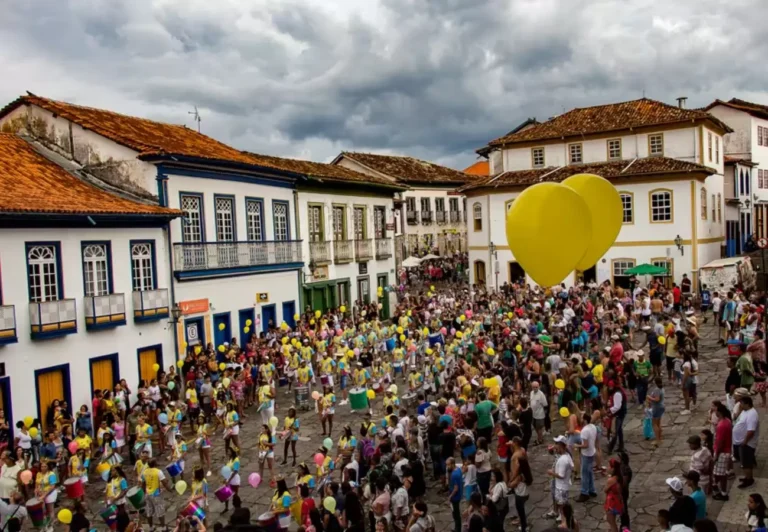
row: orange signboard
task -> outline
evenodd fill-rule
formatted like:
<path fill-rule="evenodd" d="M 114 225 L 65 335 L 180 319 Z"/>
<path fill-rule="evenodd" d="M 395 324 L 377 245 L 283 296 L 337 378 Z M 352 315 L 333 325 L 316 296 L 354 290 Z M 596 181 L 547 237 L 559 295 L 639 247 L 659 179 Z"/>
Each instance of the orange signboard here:
<path fill-rule="evenodd" d="M 206 299 L 198 299 L 194 300 L 182 301 L 179 304 L 183 315 L 188 315 L 192 314 L 205 313 L 209 310 L 209 301 L 206 297 Z"/>

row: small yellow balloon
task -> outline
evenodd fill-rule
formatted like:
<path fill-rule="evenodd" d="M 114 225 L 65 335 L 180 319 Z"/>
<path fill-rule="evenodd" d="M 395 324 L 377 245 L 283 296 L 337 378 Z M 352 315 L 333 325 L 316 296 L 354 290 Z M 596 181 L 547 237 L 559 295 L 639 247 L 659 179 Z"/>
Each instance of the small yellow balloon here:
<path fill-rule="evenodd" d="M 289 340 L 288 337 L 283 337 L 281 340 L 281 341 L 283 345 L 287 344 Z"/>
<path fill-rule="evenodd" d="M 587 250 L 592 234 L 591 219 L 589 209 L 586 203 L 576 191 L 559 183 L 545 182 L 526 188 L 515 200 L 506 215 L 506 234 L 508 243 L 514 257 L 535 282 L 543 286 L 552 286 L 560 283 L 576 266 Z"/>
<path fill-rule="evenodd" d="M 288 324 L 286 322 L 282 322 L 280 327 L 282 331 L 287 331 L 289 328 Z"/>
<path fill-rule="evenodd" d="M 243 328 L 244 333 L 248 334 L 250 332 L 250 328 L 251 327 L 247 326 L 245 328 L 244 326 L 244 330 Z"/>
<path fill-rule="evenodd" d="M 406 317 L 411 317 L 412 315 L 412 311 L 410 310 L 408 310 L 406 314 L 408 316 Z"/>
<path fill-rule="evenodd" d="M 34 420 L 32 417 L 28 416 L 23 419 L 24 423 L 24 424 L 27 428 L 31 427 L 34 421 Z"/>
<path fill-rule="evenodd" d="M 492 348 L 488 348 L 487 350 L 487 354 L 490 356 L 494 356 L 495 354 L 495 350 Z"/>
<path fill-rule="evenodd" d="M 202 350 L 201 346 L 197 345 L 199 346 L 195 346 L 194 350 L 195 352 L 195 354 L 200 354 L 200 353 Z"/>
<path fill-rule="evenodd" d="M 565 418 L 569 416 L 570 414 L 569 409 L 566 407 L 561 407 L 559 411 L 561 417 Z"/>
<path fill-rule="evenodd" d="M 404 330 L 403 327 L 399 326 L 397 328 L 397 333 L 399 334 L 403 334 Z"/>
<path fill-rule="evenodd" d="M 294 321 L 299 321 L 300 319 L 300 315 L 298 314 L 293 315 Z"/>
<path fill-rule="evenodd" d="M 73 518 L 72 512 L 68 509 L 64 508 L 59 511 L 57 515 L 58 521 L 62 523 L 67 525 L 71 523 Z"/>
<path fill-rule="evenodd" d="M 316 318 L 320 318 L 322 314 L 320 310 L 316 310 L 315 312 L 315 316 Z"/>
<path fill-rule="evenodd" d="M 343 304 L 339 309 L 341 313 L 345 313 L 346 312 L 346 308 Z"/>
<path fill-rule="evenodd" d="M 587 360 L 586 363 L 588 368 L 591 369 L 593 366 L 593 362 L 591 360 Z"/>
<path fill-rule="evenodd" d="M 429 335 L 429 329 L 425 327 L 422 332 L 423 332 L 424 335 Z"/>
<path fill-rule="evenodd" d="M 510 319 L 512 319 L 514 315 L 512 312 L 508 312 L 507 317 Z"/>
<path fill-rule="evenodd" d="M 311 319 L 310 321 L 310 325 L 315 325 L 316 321 L 315 323 L 315 319 Z"/>
<path fill-rule="evenodd" d="M 219 365 L 219 369 L 220 371 L 224 371 L 226 368 L 226 364 L 222 362 Z"/>
<path fill-rule="evenodd" d="M 32 438 L 36 438 L 39 434 L 39 432 L 37 428 L 35 427 L 33 427 L 29 429 L 29 436 Z"/>
<path fill-rule="evenodd" d="M 375 399 L 376 394 L 375 393 L 373 390 L 368 390 L 366 393 L 368 399 L 371 400 Z"/>
<path fill-rule="evenodd" d="M 153 364 L 152 368 L 155 373 L 158 372 L 160 368 L 159 364 L 155 363 L 156 364 Z"/>
<path fill-rule="evenodd" d="M 559 390 L 563 390 L 565 387 L 565 382 L 561 379 L 557 379 L 555 382 L 555 387 Z"/>
<path fill-rule="evenodd" d="M 585 201 L 591 216 L 592 235 L 585 252 L 576 265 L 576 269 L 583 271 L 592 267 L 612 246 L 619 234 L 623 221 L 623 208 L 620 196 L 615 187 L 608 180 L 593 174 L 576 174 L 564 180 L 561 184 L 574 190 Z"/>
<path fill-rule="evenodd" d="M 666 343 L 666 337 L 662 336 L 659 336 L 657 339 L 658 343 L 661 345 L 665 345 Z"/>
<path fill-rule="evenodd" d="M 230 379 L 225 377 L 225 378 L 222 379 L 222 385 L 225 387 L 223 388 L 227 388 L 229 387 L 231 383 Z"/>
<path fill-rule="evenodd" d="M 250 327 L 252 325 L 252 321 L 251 319 L 247 319 L 245 323 L 245 325 Z"/>
<path fill-rule="evenodd" d="M 218 329 L 221 331 L 223 331 L 225 328 L 226 327 L 224 323 L 220 323 L 218 326 Z"/>
<path fill-rule="evenodd" d="M 218 351 L 222 353 L 224 353 L 226 349 L 224 345 L 220 345 L 218 348 Z"/>
<path fill-rule="evenodd" d="M 432 285 L 430 286 L 430 290 L 434 292 L 435 291 L 435 287 L 436 286 Z"/>
<path fill-rule="evenodd" d="M 522 345 L 519 344 L 515 346 L 517 347 L 515 348 L 517 352 L 522 352 Z"/>
<path fill-rule="evenodd" d="M 177 367 L 181 369 L 183 367 L 184 363 L 184 361 L 183 360 L 179 360 L 178 362 L 177 360 Z"/>
<path fill-rule="evenodd" d="M 463 337 L 463 333 L 461 331 L 457 331 L 456 333 L 456 337 L 460 339 Z"/>
<path fill-rule="evenodd" d="M 404 342 L 406 339 L 405 335 L 401 334 L 399 337 L 400 342 Z"/>
<path fill-rule="evenodd" d="M 426 354 L 428 355 L 432 355 L 433 354 L 433 350 L 431 348 L 427 348 L 426 350 Z"/>

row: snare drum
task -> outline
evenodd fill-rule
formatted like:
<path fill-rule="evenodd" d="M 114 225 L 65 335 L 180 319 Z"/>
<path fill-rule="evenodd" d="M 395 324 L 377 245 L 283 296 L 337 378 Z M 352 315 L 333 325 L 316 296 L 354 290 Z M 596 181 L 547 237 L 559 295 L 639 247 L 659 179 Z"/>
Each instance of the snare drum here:
<path fill-rule="evenodd" d="M 145 493 L 141 487 L 136 486 L 128 490 L 126 494 L 127 499 L 136 510 L 141 510 L 145 505 Z"/>
<path fill-rule="evenodd" d="M 166 471 L 171 478 L 181 475 L 183 471 L 180 464 L 177 462 L 173 462 L 166 467 Z"/>
<path fill-rule="evenodd" d="M 64 482 L 64 486 L 66 491 L 67 497 L 70 499 L 76 500 L 82 498 L 84 495 L 84 488 L 82 480 L 80 477 L 73 477 L 68 479 Z"/>
<path fill-rule="evenodd" d="M 26 504 L 26 509 L 32 523 L 35 528 L 43 528 L 47 526 L 49 520 L 46 513 L 45 503 L 42 499 L 32 498 Z"/>
<path fill-rule="evenodd" d="M 206 518 L 206 514 L 203 508 L 194 502 L 190 502 L 189 504 L 182 509 L 181 514 L 187 517 L 198 517 L 202 521 Z"/>
<path fill-rule="evenodd" d="M 117 526 L 117 507 L 113 504 L 102 509 L 99 513 L 100 516 L 110 530 L 116 530 Z"/>
<path fill-rule="evenodd" d="M 226 502 L 233 497 L 234 493 L 232 489 L 229 485 L 224 485 L 215 491 L 215 495 L 217 499 L 221 502 Z"/>
<path fill-rule="evenodd" d="M 266 512 L 257 517 L 257 525 L 261 527 L 265 532 L 280 532 L 280 525 L 279 520 L 277 515 L 272 512 Z"/>
<path fill-rule="evenodd" d="M 374 382 L 372 386 L 373 391 L 378 395 L 380 395 L 384 393 L 384 389 L 380 382 Z"/>

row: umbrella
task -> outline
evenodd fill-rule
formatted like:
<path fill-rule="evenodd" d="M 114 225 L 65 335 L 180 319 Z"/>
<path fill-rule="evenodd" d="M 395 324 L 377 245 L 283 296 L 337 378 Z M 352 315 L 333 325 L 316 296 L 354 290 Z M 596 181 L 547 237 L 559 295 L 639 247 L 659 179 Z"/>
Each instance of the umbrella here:
<path fill-rule="evenodd" d="M 641 264 L 632 268 L 625 270 L 624 273 L 626 275 L 663 275 L 668 273 L 667 269 L 665 268 L 645 263 L 647 264 Z"/>
<path fill-rule="evenodd" d="M 421 259 L 418 258 L 414 256 L 411 256 L 407 258 L 402 262 L 402 266 L 406 268 L 411 268 L 416 267 L 420 265 Z"/>
<path fill-rule="evenodd" d="M 430 260 L 439 259 L 440 257 L 436 255 L 432 254 L 428 254 L 428 255 L 423 256 L 421 260 Z"/>

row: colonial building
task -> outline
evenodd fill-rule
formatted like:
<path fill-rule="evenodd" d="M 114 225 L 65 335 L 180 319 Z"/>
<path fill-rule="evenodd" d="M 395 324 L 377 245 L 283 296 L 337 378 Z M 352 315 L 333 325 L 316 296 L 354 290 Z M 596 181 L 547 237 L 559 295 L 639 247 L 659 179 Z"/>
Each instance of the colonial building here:
<path fill-rule="evenodd" d="M 133 384 L 155 376 L 154 364 L 170 366 L 174 360 L 173 338 L 169 330 L 170 307 L 167 234 L 169 223 L 182 213 L 164 207 L 142 195 L 119 190 L 72 159 L 67 152 L 33 139 L 0 132 L 0 362 L 0 406 L 9 425 L 25 417 L 39 417 L 47 427 L 54 412 L 49 408 L 55 399 L 67 401 L 72 411 L 89 402 L 93 389 L 110 389 L 122 378 Z"/>
<path fill-rule="evenodd" d="M 474 177 L 452 169 L 410 157 L 347 152 L 342 152 L 332 163 L 366 174 L 383 178 L 407 187 L 396 199 L 394 217 L 397 234 L 403 237 L 396 247 L 399 261 L 412 254 L 438 253 L 442 254 L 465 250 L 466 218 L 466 201 L 463 195 L 456 192 L 457 188 L 474 180 Z"/>
<path fill-rule="evenodd" d="M 471 281 L 497 286 L 524 278 L 524 273 L 506 244 L 505 215 L 519 193 L 527 186 L 546 181 L 558 182 L 576 173 L 595 173 L 612 181 L 619 191 L 624 208 L 622 229 L 616 242 L 595 267 L 585 272 L 573 272 L 564 282 L 573 283 L 578 275 L 586 280 L 609 281 L 619 285 L 628 283 L 625 270 L 642 263 L 653 263 L 669 269 L 669 282 L 679 281 L 684 273 L 696 277 L 699 266 L 721 256 L 721 247 L 724 243 L 723 192 L 724 155 L 722 137 L 732 129 L 705 111 L 687 109 L 647 99 L 573 110 L 542 123 L 533 121 L 494 141 L 478 152 L 489 157 L 491 176 L 459 189 L 468 197 L 469 218 L 468 236 Z"/>
<path fill-rule="evenodd" d="M 728 125 L 733 131 L 725 136 L 724 140 L 727 165 L 726 172 L 727 190 L 733 194 L 728 196 L 734 216 L 728 218 L 728 250 L 730 255 L 740 254 L 745 242 L 753 232 L 758 239 L 768 237 L 768 106 L 733 98 L 728 101 L 717 100 L 707 107 L 708 112 Z"/>

